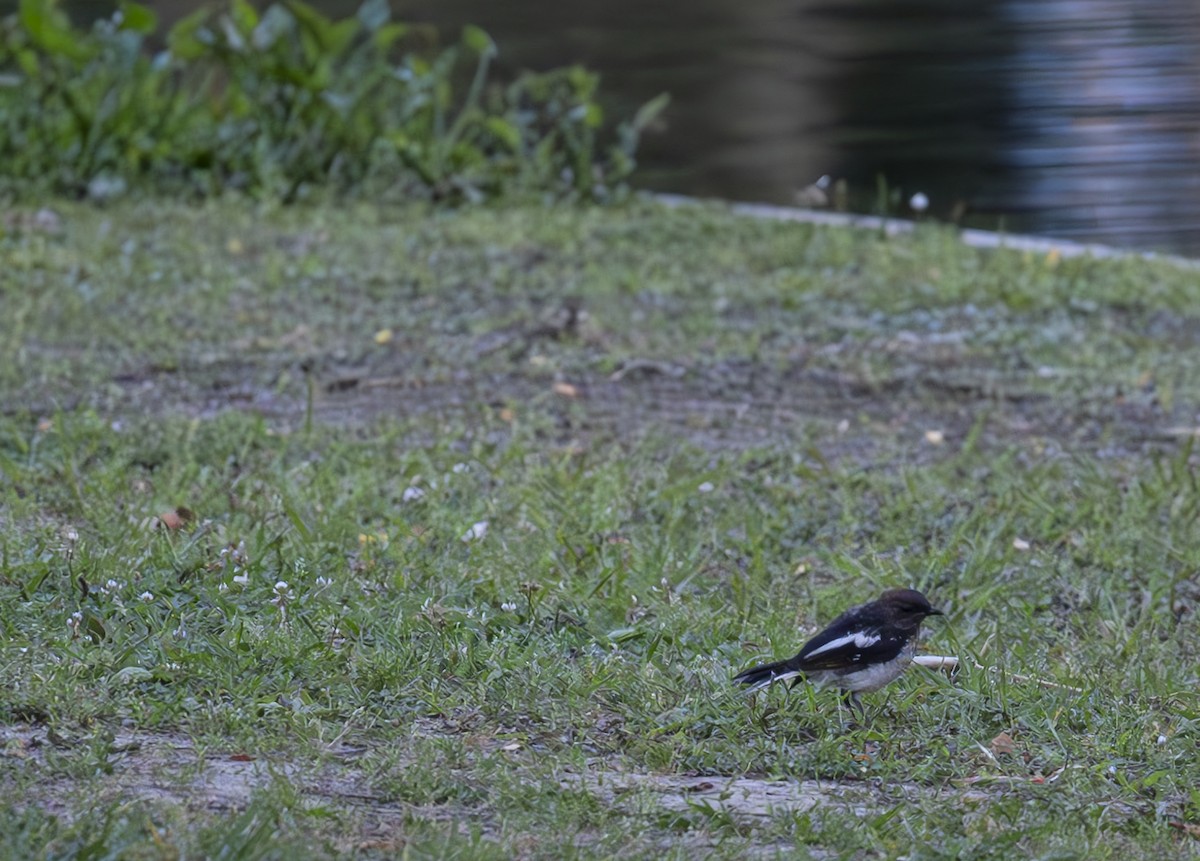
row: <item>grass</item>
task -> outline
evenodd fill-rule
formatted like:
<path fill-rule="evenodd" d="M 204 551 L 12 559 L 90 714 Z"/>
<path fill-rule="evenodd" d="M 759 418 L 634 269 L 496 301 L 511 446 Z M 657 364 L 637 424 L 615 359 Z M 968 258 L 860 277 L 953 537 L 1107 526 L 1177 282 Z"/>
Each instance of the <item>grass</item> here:
<path fill-rule="evenodd" d="M 737 220 L 718 208 L 555 209 L 280 209 L 231 199 L 190 207 L 150 202 L 100 209 L 55 203 L 52 224 L 14 216 L 4 229 L 0 275 L 0 714 L 3 857 L 694 857 L 1194 857 L 1199 810 L 1195 452 L 1197 275 L 1144 261 L 1071 261 L 968 249 L 933 227 L 904 238 Z M 868 701 L 868 722 L 847 728 L 833 692 L 775 691 L 749 700 L 728 685 L 731 674 L 761 656 L 789 654 L 849 602 L 895 584 L 921 587 L 949 616 L 929 623 L 928 650 L 965 660 L 955 679 L 918 669 Z"/>

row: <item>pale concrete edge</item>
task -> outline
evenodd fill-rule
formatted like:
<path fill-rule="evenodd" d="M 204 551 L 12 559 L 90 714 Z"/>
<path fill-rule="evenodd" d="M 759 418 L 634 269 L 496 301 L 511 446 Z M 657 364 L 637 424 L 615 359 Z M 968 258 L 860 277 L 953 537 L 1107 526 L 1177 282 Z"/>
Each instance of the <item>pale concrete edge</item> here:
<path fill-rule="evenodd" d="M 916 222 L 903 219 L 810 210 L 776 205 L 725 201 L 665 193 L 647 193 L 650 198 L 671 207 L 723 203 L 735 214 L 758 218 L 881 231 L 890 236 L 911 232 L 917 226 Z M 1001 233 L 976 229 L 960 229 L 958 233 L 962 242 L 970 247 L 1011 250 L 1049 254 L 1056 251 L 1061 257 L 1090 256 L 1096 258 L 1133 258 L 1166 263 L 1187 269 L 1200 269 L 1200 260 L 1156 252 L 1140 252 L 1099 244 L 1078 242 L 1037 236 Z"/>

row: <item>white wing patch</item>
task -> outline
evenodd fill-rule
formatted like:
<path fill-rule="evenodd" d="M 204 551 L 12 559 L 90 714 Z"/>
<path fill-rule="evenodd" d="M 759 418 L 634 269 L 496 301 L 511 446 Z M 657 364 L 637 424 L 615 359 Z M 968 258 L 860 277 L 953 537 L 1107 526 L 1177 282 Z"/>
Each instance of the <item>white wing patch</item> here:
<path fill-rule="evenodd" d="M 804 656 L 806 660 L 828 651 L 836 650 L 852 644 L 858 649 L 864 649 L 874 645 L 882 639 L 880 634 L 870 631 L 857 631 L 832 640 Z"/>

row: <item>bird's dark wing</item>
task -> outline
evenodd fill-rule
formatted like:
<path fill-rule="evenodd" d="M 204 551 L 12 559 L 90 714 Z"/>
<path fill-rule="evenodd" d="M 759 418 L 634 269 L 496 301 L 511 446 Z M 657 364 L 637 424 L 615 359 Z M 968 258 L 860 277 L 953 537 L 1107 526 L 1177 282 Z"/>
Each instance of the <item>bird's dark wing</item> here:
<path fill-rule="evenodd" d="M 790 667 L 804 672 L 848 669 L 857 666 L 891 661 L 899 655 L 905 643 L 904 636 L 884 633 L 878 626 L 861 626 L 845 627 L 834 624 L 805 644 L 799 654 L 789 662 Z"/>

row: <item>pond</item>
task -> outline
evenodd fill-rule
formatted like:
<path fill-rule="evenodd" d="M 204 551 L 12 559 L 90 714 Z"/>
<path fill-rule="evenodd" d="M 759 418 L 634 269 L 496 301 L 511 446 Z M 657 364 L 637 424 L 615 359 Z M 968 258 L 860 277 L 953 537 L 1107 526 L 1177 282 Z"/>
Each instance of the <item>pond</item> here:
<path fill-rule="evenodd" d="M 926 195 L 931 216 L 967 225 L 1200 255 L 1200 4 L 1193 0 L 779 0 L 607 0 L 603 3 L 555 0 L 412 0 L 393 5 L 402 18 L 438 24 L 449 41 L 465 22 L 484 26 L 501 46 L 500 74 L 581 62 L 602 72 L 609 116 L 623 115 L 664 90 L 673 98 L 667 115 L 642 146 L 640 185 L 682 193 L 785 204 L 833 196 L 861 212 L 905 212 L 912 193 Z M 153 0 L 148 4 L 170 21 L 196 6 L 195 0 Z M 329 14 L 349 15 L 356 0 L 317 0 L 316 5 Z M 105 5 L 76 0 L 71 12 L 96 15 Z M 820 176 L 843 181 L 844 198 L 833 194 L 839 183 L 812 189 Z"/>

